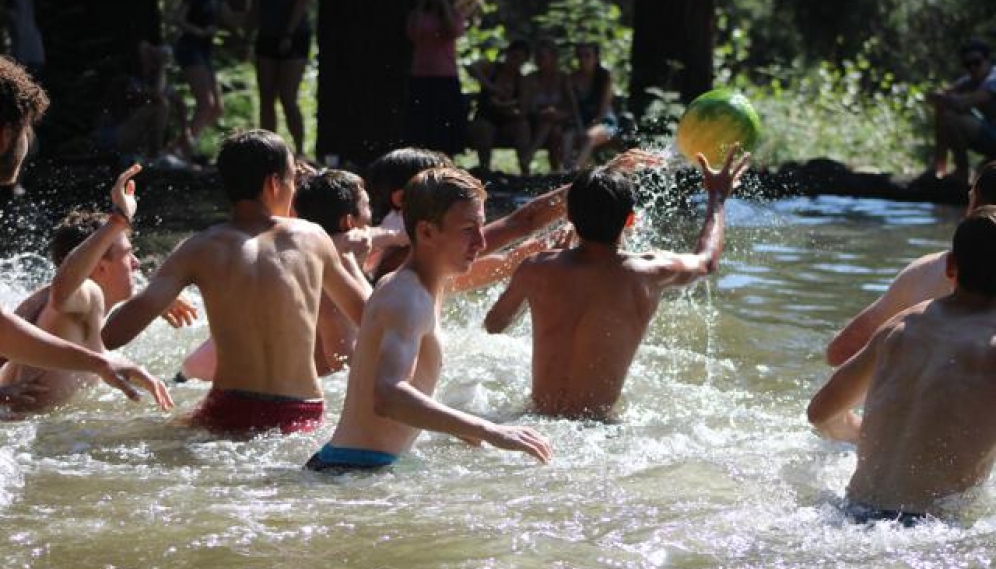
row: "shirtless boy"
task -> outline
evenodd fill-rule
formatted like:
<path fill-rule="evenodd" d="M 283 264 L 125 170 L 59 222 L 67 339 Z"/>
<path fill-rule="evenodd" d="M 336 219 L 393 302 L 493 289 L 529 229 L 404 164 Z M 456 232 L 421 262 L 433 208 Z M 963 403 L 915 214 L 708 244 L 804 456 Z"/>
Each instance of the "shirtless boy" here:
<path fill-rule="evenodd" d="M 868 344 L 836 371 L 809 404 L 808 419 L 824 437 L 857 443 L 857 468 L 847 488 L 848 512 L 859 522 L 890 518 L 908 525 L 928 514 L 945 513 L 954 503 L 942 499 L 963 492 L 988 478 L 996 454 L 996 380 L 996 263 L 996 206 L 985 206 L 972 212 L 957 228 L 946 264 L 947 275 L 957 282 L 953 294 L 919 304 L 896 315 L 875 332 Z M 864 402 L 863 418 L 852 409 Z"/>
<path fill-rule="evenodd" d="M 394 230 L 370 226 L 371 219 L 370 202 L 361 177 L 346 171 L 332 170 L 319 173 L 298 190 L 294 203 L 294 209 L 298 216 L 321 226 L 332 238 L 346 267 L 365 286 L 369 286 L 361 268 L 370 250 L 381 250 L 389 246 L 406 245 L 409 239 L 402 229 Z M 321 375 L 341 370 L 352 354 L 357 332 L 357 326 L 343 314 L 327 296 L 323 295 L 318 317 L 317 344 L 321 351 L 320 357 L 315 359 Z"/>
<path fill-rule="evenodd" d="M 323 289 L 350 318 L 358 321 L 363 309 L 365 290 L 343 267 L 331 238 L 317 225 L 288 217 L 294 194 L 294 163 L 290 150 L 280 137 L 268 131 L 254 130 L 229 136 L 223 143 L 217 161 L 222 184 L 232 204 L 232 219 L 195 235 L 174 249 L 153 276 L 146 289 L 122 305 L 108 320 L 102 333 L 107 346 L 117 347 L 130 341 L 188 285 L 196 285 L 201 292 L 218 355 L 213 388 L 191 418 L 191 423 L 216 432 L 238 434 L 279 428 L 283 433 L 312 429 L 323 421 L 324 401 L 313 359 L 316 321 Z"/>
<path fill-rule="evenodd" d="M 347 171 L 331 170 L 311 178 L 305 177 L 295 196 L 294 209 L 300 218 L 319 224 L 332 238 L 348 272 L 369 292 L 369 286 L 361 267 L 369 252 L 400 245 L 408 246 L 409 240 L 403 227 L 397 230 L 370 226 L 369 200 L 361 178 Z M 319 376 L 341 370 L 351 357 L 356 339 L 357 326 L 324 294 L 319 308 L 315 360 Z M 508 276 L 525 257 L 547 248 L 547 241 L 542 239 L 528 239 L 505 251 L 476 258 L 469 271 L 450 280 L 448 291 L 462 291 L 484 286 Z M 193 377 L 211 381 L 214 376 L 216 364 L 215 344 L 210 338 L 185 359 L 178 381 Z M 554 242 L 568 238 L 570 233 L 559 231 L 551 235 Z"/>
<path fill-rule="evenodd" d="M 0 307 L 0 356 L 24 364 L 49 369 L 73 369 L 97 374 L 106 382 L 124 391 L 129 398 L 138 400 L 138 392 L 124 380 L 131 379 L 142 382 L 155 381 L 146 371 L 122 358 L 106 353 L 99 353 L 47 333 Z M 49 101 L 44 91 L 22 68 L 7 57 L 0 57 L 0 185 L 10 185 L 15 183 L 28 150 L 33 127 L 47 109 Z M 34 394 L 0 389 L 0 404 L 23 399 L 29 403 Z"/>
<path fill-rule="evenodd" d="M 133 273 L 138 267 L 128 235 L 136 205 L 132 178 L 142 168 L 136 165 L 122 173 L 110 193 L 116 209 L 112 215 L 76 212 L 69 215 L 56 229 L 51 248 L 53 261 L 58 267 L 52 283 L 32 295 L 17 309 L 29 322 L 54 335 L 99 353 L 104 351 L 100 333 L 106 309 L 131 296 Z M 90 374 L 61 370 L 45 370 L 10 362 L 0 368 L 0 386 L 6 390 L 33 391 L 32 396 L 10 401 L 7 408 L 16 413 L 44 411 L 65 403 L 81 388 L 94 384 L 97 378 Z M 149 391 L 163 410 L 170 409 L 173 404 L 162 382 L 138 376 L 135 383 Z"/>
<path fill-rule="evenodd" d="M 547 440 L 531 428 L 499 425 L 441 404 L 433 396 L 442 366 L 442 348 L 439 334 L 440 314 L 445 292 L 452 278 L 468 271 L 485 246 L 483 233 L 485 192 L 479 181 L 459 169 L 437 168 L 419 173 L 405 188 L 404 224 L 414 247 L 400 269 L 381 280 L 368 301 L 359 332 L 348 381 L 347 392 L 340 420 L 329 443 L 307 462 L 307 469 L 336 472 L 353 468 L 375 468 L 390 465 L 409 448 L 423 429 L 449 433 L 473 444 L 485 441 L 500 448 L 525 452 L 546 463 L 552 454 Z"/>
<path fill-rule="evenodd" d="M 655 158 L 637 151 L 622 155 L 613 164 L 580 173 L 568 190 L 568 217 L 581 241 L 577 247 L 561 251 L 541 253 L 521 263 L 507 288 L 486 316 L 485 327 L 492 334 L 505 330 L 528 303 L 533 319 L 533 376 L 532 399 L 536 411 L 552 416 L 606 418 L 620 395 L 628 369 L 665 289 L 685 285 L 716 270 L 722 247 L 724 232 L 724 203 L 747 165 L 748 156 L 734 163 L 734 151 L 728 155 L 722 171 L 711 171 L 703 156 L 699 157 L 708 198 L 704 225 L 693 254 L 663 252 L 629 253 L 620 250 L 623 229 L 634 219 L 635 183 L 625 175 L 636 166 L 655 164 Z"/>
<path fill-rule="evenodd" d="M 841 365 L 861 349 L 879 327 L 898 313 L 921 302 L 949 294 L 954 288 L 953 283 L 946 275 L 946 265 L 949 250 L 926 255 L 913 261 L 898 274 L 885 293 L 853 318 L 829 343 L 826 352 L 827 362 L 832 366 Z M 996 204 L 996 162 L 989 162 L 980 171 L 969 193 L 968 213 L 981 206 Z"/>

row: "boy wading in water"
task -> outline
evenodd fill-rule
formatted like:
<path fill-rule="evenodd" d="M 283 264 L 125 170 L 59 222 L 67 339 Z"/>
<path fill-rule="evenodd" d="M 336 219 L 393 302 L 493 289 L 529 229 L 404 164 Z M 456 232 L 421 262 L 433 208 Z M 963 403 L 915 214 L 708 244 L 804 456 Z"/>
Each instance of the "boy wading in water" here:
<path fill-rule="evenodd" d="M 838 369 L 814 397 L 808 407 L 808 419 L 824 437 L 857 444 L 857 467 L 847 487 L 847 513 L 857 521 L 895 520 L 909 526 L 928 514 L 942 513 L 956 503 L 945 500 L 988 479 L 996 453 L 996 289 L 996 205 L 977 208 L 958 226 L 946 264 L 947 275 L 956 281 L 954 293 L 903 310 L 878 329 L 866 345 Z M 860 416 L 853 409 L 863 403 L 864 414 Z"/>
<path fill-rule="evenodd" d="M 532 399 L 536 411 L 547 415 L 606 419 L 619 397 L 629 367 L 665 289 L 688 284 L 716 270 L 724 238 L 724 204 L 747 165 L 749 155 L 734 163 L 735 148 L 727 157 L 722 171 L 712 171 L 703 156 L 699 156 L 708 198 L 705 221 L 694 252 L 686 255 L 668 252 L 628 253 L 620 250 L 623 231 L 633 220 L 636 198 L 634 182 L 625 175 L 636 167 L 660 163 L 657 157 L 638 151 L 626 152 L 605 167 L 581 172 L 567 191 L 568 219 L 573 223 L 581 244 L 562 251 L 540 253 L 521 263 L 506 290 L 488 313 L 484 326 L 492 334 L 505 330 L 528 304 L 533 320 L 533 376 Z"/>
<path fill-rule="evenodd" d="M 148 384 L 155 381 L 145 370 L 120 357 L 94 351 L 52 335 L 30 324 L 18 316 L 0 306 L 0 361 L 10 360 L 18 363 L 48 369 L 69 369 L 89 372 L 98 375 L 107 383 L 121 389 L 132 399 L 137 399 L 138 393 L 128 385 L 128 379 Z M 0 57 L 0 185 L 15 185 L 33 135 L 33 126 L 44 114 L 50 103 L 43 89 L 27 74 L 23 68 L 7 57 Z M 0 403 L 10 402 L 15 399 L 28 402 L 34 397 L 30 393 L 0 393 Z"/>
<path fill-rule="evenodd" d="M 203 298 L 211 333 L 217 348 L 217 364 L 212 389 L 190 421 L 215 432 L 241 434 L 279 428 L 283 433 L 313 429 L 324 420 L 324 401 L 313 358 L 317 317 L 323 290 L 354 322 L 360 319 L 366 294 L 363 285 L 345 271 L 331 238 L 316 224 L 288 217 L 295 191 L 293 155 L 279 135 L 260 129 L 229 136 L 223 143 L 216 164 L 225 191 L 232 203 L 231 219 L 199 233 L 177 246 L 151 278 L 148 287 L 112 314 L 102 333 L 108 347 L 120 346 L 135 337 L 188 285 L 197 285 Z"/>
<path fill-rule="evenodd" d="M 485 245 L 483 234 L 485 192 L 479 181 L 458 169 L 436 168 L 419 173 L 405 188 L 404 222 L 413 247 L 401 269 L 383 278 L 367 302 L 353 355 L 343 411 L 331 441 L 308 461 L 307 469 L 336 472 L 353 468 L 373 468 L 390 465 L 409 448 L 423 429 L 449 433 L 475 445 L 485 441 L 497 447 L 527 453 L 546 463 L 552 452 L 545 438 L 531 428 L 499 425 L 439 403 L 433 396 L 442 366 L 442 347 L 439 336 L 440 312 L 445 292 L 454 278 L 468 271 Z"/>
<path fill-rule="evenodd" d="M 51 284 L 35 292 L 19 306 L 16 312 L 46 332 L 98 353 L 104 353 L 101 331 L 107 309 L 132 296 L 133 274 L 139 267 L 128 235 L 137 206 L 132 178 L 142 169 L 136 164 L 120 175 L 111 191 L 111 198 L 116 210 L 111 214 L 73 212 L 57 226 L 51 244 L 52 260 L 58 267 Z M 81 389 L 96 383 L 96 377 L 88 373 L 64 370 L 47 370 L 9 362 L 0 369 L 0 393 L 31 393 L 30 397 L 9 397 L 8 406 L 14 412 L 42 412 L 68 402 Z M 166 411 L 173 406 L 164 384 L 145 375 L 134 375 L 132 382 L 151 393 L 159 406 Z M 177 320 L 189 322 L 194 314 L 184 309 L 185 303 L 178 302 L 163 315 L 177 326 Z M 130 382 L 110 383 L 134 399 L 138 396 Z"/>

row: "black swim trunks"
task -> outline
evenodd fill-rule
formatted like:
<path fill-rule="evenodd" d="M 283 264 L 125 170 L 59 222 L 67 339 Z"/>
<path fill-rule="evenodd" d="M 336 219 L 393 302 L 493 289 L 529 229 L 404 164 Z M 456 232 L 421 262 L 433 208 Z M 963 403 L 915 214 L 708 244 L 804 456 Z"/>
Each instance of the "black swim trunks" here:
<path fill-rule="evenodd" d="M 894 521 L 899 523 L 904 527 L 912 527 L 922 522 L 927 519 L 928 515 L 924 513 L 910 512 L 898 510 L 876 508 L 860 503 L 853 503 L 849 502 L 844 506 L 843 510 L 850 520 L 857 524 L 871 524 L 878 521 Z"/>
<path fill-rule="evenodd" d="M 279 49 L 282 37 L 276 36 L 259 35 L 256 40 L 255 47 L 255 53 L 257 57 L 279 60 L 295 60 L 308 59 L 311 45 L 311 36 L 310 31 L 305 31 L 296 33 L 290 37 L 291 43 L 289 51 L 285 53 L 281 53 Z"/>

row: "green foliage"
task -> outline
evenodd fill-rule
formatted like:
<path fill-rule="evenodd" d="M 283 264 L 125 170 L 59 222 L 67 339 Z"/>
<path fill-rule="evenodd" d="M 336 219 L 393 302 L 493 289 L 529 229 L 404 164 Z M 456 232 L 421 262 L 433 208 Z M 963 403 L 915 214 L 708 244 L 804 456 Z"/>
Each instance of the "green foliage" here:
<path fill-rule="evenodd" d="M 234 131 L 256 128 L 259 123 L 259 99 L 254 65 L 250 56 L 251 46 L 246 44 L 245 39 L 222 27 L 216 37 L 213 54 L 216 76 L 222 95 L 224 112 L 219 122 L 203 131 L 198 140 L 196 151 L 213 159 L 223 138 Z M 317 58 L 313 55 L 308 62 L 300 88 L 298 100 L 305 126 L 305 151 L 310 153 L 314 151 L 317 134 Z M 172 65 L 169 70 L 170 82 L 184 98 L 189 121 L 195 109 L 194 99 L 182 74 L 176 66 Z M 175 1 L 165 2 L 160 1 L 165 19 L 165 34 L 167 41 L 174 42 L 179 37 L 179 33 L 172 23 L 177 7 Z M 294 141 L 286 127 L 279 101 L 277 105 L 278 132 L 290 145 Z M 309 17 L 313 23 L 317 21 L 317 2 L 310 6 Z M 317 50 L 313 44 L 311 53 L 315 54 Z M 177 132 L 171 132 L 170 137 L 176 136 Z"/>
<path fill-rule="evenodd" d="M 764 129 L 762 145 L 755 153 L 756 161 L 775 164 L 824 157 L 847 163 L 851 168 L 909 173 L 922 169 L 928 141 L 928 106 L 924 101 L 927 84 L 898 81 L 890 69 L 875 65 L 873 57 L 882 50 L 881 42 L 874 36 L 866 39 L 854 55 L 837 62 L 826 60 L 813 63 L 800 56 L 788 63 L 770 62 L 766 65 L 752 66 L 750 62 L 757 50 L 754 44 L 758 36 L 751 31 L 752 20 L 734 21 L 722 13 L 717 19 L 717 29 L 722 40 L 714 51 L 717 86 L 728 86 L 744 92 L 753 103 L 761 118 Z"/>
<path fill-rule="evenodd" d="M 505 25 L 498 18 L 498 8 L 491 2 L 481 2 L 481 9 L 476 22 L 470 22 L 465 34 L 459 38 L 457 43 L 458 63 L 462 88 L 464 93 L 471 93 L 479 91 L 479 86 L 476 81 L 472 79 L 466 69 L 470 65 L 478 61 L 495 61 L 499 59 L 502 51 L 507 45 Z"/>

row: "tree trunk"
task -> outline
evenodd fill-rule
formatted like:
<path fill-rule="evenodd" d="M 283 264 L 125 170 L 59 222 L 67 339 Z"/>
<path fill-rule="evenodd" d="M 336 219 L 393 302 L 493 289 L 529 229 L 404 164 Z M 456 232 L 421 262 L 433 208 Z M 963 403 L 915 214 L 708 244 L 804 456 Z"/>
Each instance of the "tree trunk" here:
<path fill-rule="evenodd" d="M 336 155 L 341 162 L 364 164 L 399 145 L 402 137 L 407 84 L 412 48 L 405 32 L 406 17 L 415 2 L 394 0 L 362 0 L 356 1 L 320 0 L 318 35 L 319 65 L 317 124 L 317 157 Z"/>
<path fill-rule="evenodd" d="M 634 25 L 631 57 L 632 69 L 630 88 L 631 110 L 639 117 L 654 98 L 645 92 L 650 87 L 679 92 L 683 101 L 687 103 L 696 96 L 712 88 L 712 57 L 714 26 L 714 0 L 636 0 L 634 7 Z"/>

